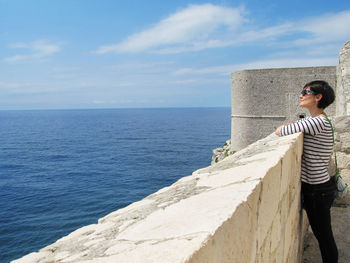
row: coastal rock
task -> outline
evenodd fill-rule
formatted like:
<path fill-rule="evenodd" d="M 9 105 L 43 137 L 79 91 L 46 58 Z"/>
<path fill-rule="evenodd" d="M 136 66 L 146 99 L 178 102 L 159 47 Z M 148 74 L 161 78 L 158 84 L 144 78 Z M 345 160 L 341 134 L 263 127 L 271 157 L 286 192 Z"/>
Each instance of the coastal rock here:
<path fill-rule="evenodd" d="M 236 152 L 232 150 L 231 149 L 231 140 L 227 140 L 224 145 L 223 147 L 217 148 L 213 150 L 212 159 L 211 164 L 213 164 L 217 163 L 230 155 L 234 154 Z"/>

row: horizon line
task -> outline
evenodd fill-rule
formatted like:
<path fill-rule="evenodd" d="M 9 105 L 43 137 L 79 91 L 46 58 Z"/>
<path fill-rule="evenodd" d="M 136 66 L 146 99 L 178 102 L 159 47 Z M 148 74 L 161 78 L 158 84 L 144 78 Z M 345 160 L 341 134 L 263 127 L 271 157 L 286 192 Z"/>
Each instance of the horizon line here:
<path fill-rule="evenodd" d="M 63 111 L 68 110 L 66 111 L 73 110 L 117 110 L 138 109 L 181 109 L 210 108 L 231 108 L 231 106 L 169 106 L 167 107 L 125 107 L 97 108 L 41 108 L 13 109 L 0 109 L 0 111 Z"/>

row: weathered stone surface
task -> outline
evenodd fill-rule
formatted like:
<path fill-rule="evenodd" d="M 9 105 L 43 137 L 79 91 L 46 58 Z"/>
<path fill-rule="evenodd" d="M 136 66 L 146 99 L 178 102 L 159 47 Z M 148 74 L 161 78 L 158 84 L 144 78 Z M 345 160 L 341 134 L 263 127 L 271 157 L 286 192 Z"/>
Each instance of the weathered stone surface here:
<path fill-rule="evenodd" d="M 338 168 L 343 169 L 350 169 L 350 155 L 342 152 L 338 152 L 336 156 L 337 156 L 337 164 Z"/>
<path fill-rule="evenodd" d="M 339 59 L 339 65 L 337 68 L 337 101 L 336 99 L 337 105 L 337 115 L 350 115 L 350 41 L 347 41 L 344 45 L 340 52 Z"/>
<path fill-rule="evenodd" d="M 335 131 L 338 132 L 343 133 L 350 130 L 350 120 L 348 115 L 344 115 L 342 116 L 337 116 L 333 121 Z"/>

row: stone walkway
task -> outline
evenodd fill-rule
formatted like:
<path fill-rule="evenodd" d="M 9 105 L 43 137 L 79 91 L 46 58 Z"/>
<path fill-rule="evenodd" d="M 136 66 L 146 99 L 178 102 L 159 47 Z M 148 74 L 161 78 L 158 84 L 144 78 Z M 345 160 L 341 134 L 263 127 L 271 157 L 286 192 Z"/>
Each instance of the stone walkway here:
<path fill-rule="evenodd" d="M 339 259 L 338 263 L 350 263 L 350 198 L 348 195 L 345 200 L 340 201 L 336 201 L 333 206 L 331 211 L 332 217 L 332 225 L 334 234 L 338 249 L 339 255 Z M 304 254 L 302 263 L 321 263 L 322 261 L 317 241 L 316 239 L 310 230 L 306 237 L 305 241 L 304 250 Z"/>

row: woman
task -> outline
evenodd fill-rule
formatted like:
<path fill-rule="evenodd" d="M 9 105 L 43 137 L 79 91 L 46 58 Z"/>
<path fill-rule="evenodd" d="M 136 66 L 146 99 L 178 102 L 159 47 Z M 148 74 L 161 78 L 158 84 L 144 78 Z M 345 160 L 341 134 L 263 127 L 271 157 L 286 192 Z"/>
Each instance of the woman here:
<path fill-rule="evenodd" d="M 332 231 L 330 209 L 335 197 L 335 185 L 328 172 L 328 167 L 333 145 L 333 139 L 332 128 L 323 110 L 332 103 L 335 98 L 334 91 L 327 82 L 318 80 L 307 83 L 304 87 L 299 97 L 300 101 L 300 107 L 308 109 L 311 116 L 293 123 L 283 125 L 277 128 L 275 132 L 278 136 L 283 136 L 299 132 L 304 132 L 304 139 L 301 172 L 303 207 L 306 211 L 312 230 L 318 241 L 321 252 L 323 263 L 336 263 L 338 260 L 338 252 Z"/>

